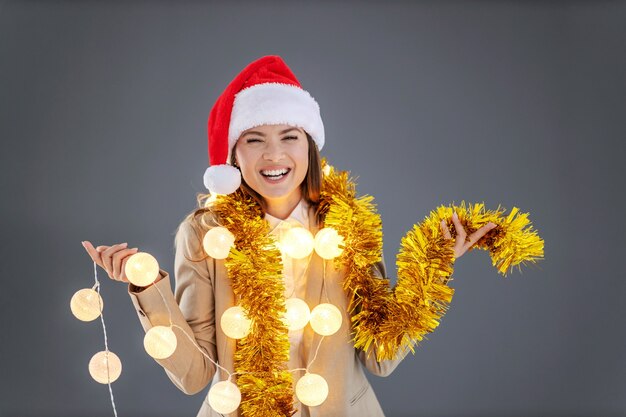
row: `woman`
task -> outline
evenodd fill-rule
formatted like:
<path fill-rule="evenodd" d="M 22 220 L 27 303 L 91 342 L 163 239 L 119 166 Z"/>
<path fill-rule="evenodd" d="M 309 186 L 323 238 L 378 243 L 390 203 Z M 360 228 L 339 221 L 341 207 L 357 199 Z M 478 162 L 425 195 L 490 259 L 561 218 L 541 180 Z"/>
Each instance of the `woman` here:
<path fill-rule="evenodd" d="M 324 131 L 317 103 L 301 86 L 293 74 L 279 56 L 267 56 L 251 63 L 232 81 L 214 105 L 209 118 L 209 155 L 211 166 L 204 175 L 205 184 L 212 193 L 225 194 L 237 193 L 254 197 L 262 216 L 269 225 L 269 232 L 279 241 L 292 227 L 303 227 L 315 234 L 323 225 L 323 216 L 318 211 L 322 173 L 319 151 L 324 143 Z M 168 272 L 161 270 L 156 283 L 141 289 L 129 283 L 129 293 L 145 331 L 156 325 L 169 325 L 168 310 L 179 342 L 175 354 L 159 361 L 174 384 L 187 394 L 194 394 L 205 388 L 209 382 L 227 380 L 229 375 L 206 358 L 206 354 L 231 373 L 235 371 L 236 340 L 226 336 L 218 322 L 223 313 L 238 302 L 224 260 L 206 256 L 201 240 L 208 229 L 224 223 L 201 196 L 199 209 L 189 215 L 180 225 L 175 238 L 175 293 L 171 291 Z M 292 397 L 297 416 L 384 416 L 383 412 L 362 368 L 380 376 L 388 376 L 405 356 L 405 351 L 393 360 L 377 361 L 375 356 L 354 347 L 351 338 L 348 299 L 342 286 L 344 272 L 313 253 L 301 260 L 282 254 L 284 298 L 302 298 L 310 307 L 329 302 L 340 308 L 343 317 L 341 327 L 334 335 L 321 338 L 309 326 L 289 332 L 289 355 L 284 367 L 292 371 L 294 384 L 307 371 L 322 375 L 328 383 L 329 395 L 321 405 L 309 407 L 299 402 L 297 396 Z M 106 270 L 111 279 L 127 282 L 124 269 L 127 258 L 137 252 L 137 248 L 128 249 L 126 243 L 94 248 L 90 242 L 82 242 L 93 261 Z M 452 217 L 457 234 L 454 250 L 456 259 L 496 225 L 489 223 L 467 238 L 458 218 Z M 219 416 L 205 400 L 197 416 Z M 386 277 L 384 261 L 371 268 L 374 275 Z M 445 238 L 452 239 L 444 220 L 441 225 Z M 241 415 L 241 408 L 230 415 Z"/>

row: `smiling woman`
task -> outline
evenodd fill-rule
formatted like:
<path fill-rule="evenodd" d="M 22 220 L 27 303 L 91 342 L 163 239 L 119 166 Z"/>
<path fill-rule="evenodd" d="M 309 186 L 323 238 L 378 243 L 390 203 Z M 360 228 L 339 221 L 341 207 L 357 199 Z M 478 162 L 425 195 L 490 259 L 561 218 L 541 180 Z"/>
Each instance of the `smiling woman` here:
<path fill-rule="evenodd" d="M 421 305 L 432 305 L 417 288 L 403 288 L 397 298 L 407 300 L 409 307 L 394 310 L 396 295 L 389 290 L 382 250 L 382 230 L 376 214 L 369 209 L 369 199 L 356 199 L 351 183 L 327 165 L 322 173 L 320 152 L 326 139 L 318 105 L 279 56 L 265 56 L 251 63 L 228 85 L 211 110 L 208 122 L 209 167 L 204 173 L 204 183 L 211 193 L 198 195 L 199 206 L 182 221 L 176 234 L 175 293 L 171 289 L 168 271 L 160 270 L 155 282 L 143 288 L 129 284 L 129 293 L 144 330 L 171 325 L 177 337 L 176 351 L 168 357 L 156 359 L 176 386 L 191 395 L 214 383 L 197 416 L 206 417 L 227 414 L 234 416 L 385 416 L 363 369 L 379 376 L 388 376 L 409 352 L 403 348 L 422 336 L 412 330 L 422 322 L 437 322 L 432 313 L 416 314 Z M 482 225 L 468 237 L 458 217 L 453 217 L 456 236 L 454 252 L 446 243 L 436 253 L 431 250 L 421 266 L 432 263 L 450 273 L 452 262 L 496 225 L 492 223 Z M 89 255 L 115 279 L 126 282 L 124 263 L 137 250 L 120 245 L 94 248 L 89 242 L 84 242 Z M 207 239 L 216 234 L 229 241 L 223 257 L 208 249 Z M 451 291 L 438 287 L 446 284 L 438 274 L 432 288 L 440 288 L 438 298 L 450 298 Z M 347 250 L 341 264 L 327 261 Z M 446 222 L 441 223 L 442 234 L 451 239 Z M 234 319 L 241 332 L 228 331 Z M 387 338 L 370 343 L 380 333 Z M 324 228 L 326 220 L 336 228 Z M 438 244 L 447 241 L 439 234 Z"/>

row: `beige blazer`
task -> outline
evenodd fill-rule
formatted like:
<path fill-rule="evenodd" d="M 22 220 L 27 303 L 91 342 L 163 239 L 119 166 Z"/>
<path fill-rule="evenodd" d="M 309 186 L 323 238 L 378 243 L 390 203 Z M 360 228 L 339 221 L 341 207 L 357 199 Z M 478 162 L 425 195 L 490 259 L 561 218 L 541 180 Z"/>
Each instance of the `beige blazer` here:
<path fill-rule="evenodd" d="M 145 332 L 155 325 L 169 325 L 168 308 L 171 312 L 173 323 L 183 328 L 188 337 L 175 327 L 178 343 L 175 353 L 166 360 L 157 360 L 173 383 L 184 392 L 190 395 L 200 392 L 212 381 L 228 379 L 226 373 L 218 369 L 197 350 L 192 341 L 196 342 L 202 350 L 230 372 L 234 372 L 233 359 L 235 341 L 226 336 L 219 325 L 219 319 L 226 309 L 236 304 L 228 275 L 223 261 L 210 258 L 200 262 L 191 262 L 186 258 L 197 259 L 204 257 L 201 245 L 204 232 L 188 220 L 181 222 L 175 238 L 175 293 L 171 289 L 169 275 L 166 271 L 160 270 L 162 280 L 144 290 L 130 285 L 129 293 Z M 385 416 L 364 372 L 364 367 L 374 374 L 380 376 L 388 376 L 408 353 L 404 351 L 397 360 L 377 362 L 373 353 L 368 357 L 362 350 L 356 350 L 351 341 L 349 319 L 347 312 L 348 299 L 342 287 L 344 271 L 336 270 L 328 260 L 326 266 L 326 281 L 328 297 L 343 313 L 342 326 L 338 332 L 325 338 L 309 371 L 323 376 L 329 385 L 329 395 L 325 402 L 315 408 L 302 405 L 294 395 L 294 404 L 303 417 Z M 322 286 L 324 261 L 314 253 L 310 262 L 305 300 L 311 308 L 327 300 Z M 307 364 L 312 359 L 321 337 L 307 325 L 302 336 L 302 354 Z M 206 397 L 197 417 L 221 416 L 210 407 Z M 309 213 L 310 229 L 314 235 L 318 229 L 312 207 Z M 373 271 L 377 276 L 385 277 L 384 260 Z M 303 371 L 295 371 L 293 375 L 294 384 L 303 375 Z M 229 416 L 240 416 L 239 409 Z M 160 295 L 155 286 L 161 291 L 165 300 Z"/>

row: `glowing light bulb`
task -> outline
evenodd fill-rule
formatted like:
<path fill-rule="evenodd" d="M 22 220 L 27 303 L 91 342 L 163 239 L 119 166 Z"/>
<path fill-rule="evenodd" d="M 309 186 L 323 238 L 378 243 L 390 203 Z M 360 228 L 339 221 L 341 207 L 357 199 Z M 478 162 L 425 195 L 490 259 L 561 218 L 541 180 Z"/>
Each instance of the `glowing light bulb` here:
<path fill-rule="evenodd" d="M 281 241 L 281 248 L 289 257 L 296 259 L 301 259 L 309 255 L 313 251 L 314 245 L 314 239 L 310 231 L 302 227 L 293 227 L 286 232 Z"/>
<path fill-rule="evenodd" d="M 215 259 L 223 259 L 227 258 L 231 248 L 234 245 L 235 237 L 226 227 L 214 227 L 207 231 L 203 239 L 203 248 L 208 255 Z"/>
<path fill-rule="evenodd" d="M 128 258 L 125 267 L 125 273 L 129 281 L 136 286 L 143 287 L 147 286 L 153 283 L 158 276 L 159 272 L 159 265 L 156 259 L 150 254 L 143 252 L 138 252 Z"/>
<path fill-rule="evenodd" d="M 94 290 L 88 288 L 86 289 L 82 289 L 76 292 L 72 297 L 70 303 L 70 307 L 73 314 L 77 319 L 88 322 L 93 320 L 99 317 L 103 308 L 103 301 L 100 295 Z"/>
<path fill-rule="evenodd" d="M 327 398 L 329 390 L 326 380 L 320 375 L 307 372 L 296 384 L 296 394 L 300 402 L 308 406 L 317 406 L 323 403 Z"/>
<path fill-rule="evenodd" d="M 290 331 L 299 330 L 306 326 L 310 318 L 310 311 L 309 307 L 305 301 L 299 298 L 290 298 L 286 300 L 286 313 L 284 317 L 284 321 Z"/>
<path fill-rule="evenodd" d="M 251 320 L 247 316 L 244 310 L 239 306 L 234 306 L 227 309 L 223 314 L 220 321 L 223 332 L 229 337 L 236 339 L 242 338 L 248 335 L 251 329 Z"/>
<path fill-rule="evenodd" d="M 233 412 L 239 407 L 241 400 L 241 393 L 238 387 L 233 383 L 229 381 L 222 381 L 213 385 L 209 391 L 208 398 L 209 404 L 217 413 L 224 414 L 228 414 Z"/>
<path fill-rule="evenodd" d="M 334 228 L 327 227 L 318 231 L 315 236 L 315 250 L 321 258 L 329 260 L 334 258 L 340 256 L 344 249 L 338 246 L 344 243 L 344 239 L 338 233 Z"/>
<path fill-rule="evenodd" d="M 93 379 L 102 384 L 112 383 L 118 379 L 121 373 L 122 367 L 119 357 L 111 351 L 102 351 L 95 354 L 91 359 L 89 363 L 89 372 Z"/>
<path fill-rule="evenodd" d="M 146 332 L 144 339 L 144 347 L 147 353 L 152 357 L 156 359 L 165 359 L 171 356 L 177 348 L 177 338 L 170 326 L 154 326 Z"/>
<path fill-rule="evenodd" d="M 342 322 L 342 315 L 339 309 L 333 305 L 326 302 L 315 307 L 312 311 L 310 320 L 311 326 L 316 333 L 325 336 L 329 336 L 335 333 L 340 329 Z"/>

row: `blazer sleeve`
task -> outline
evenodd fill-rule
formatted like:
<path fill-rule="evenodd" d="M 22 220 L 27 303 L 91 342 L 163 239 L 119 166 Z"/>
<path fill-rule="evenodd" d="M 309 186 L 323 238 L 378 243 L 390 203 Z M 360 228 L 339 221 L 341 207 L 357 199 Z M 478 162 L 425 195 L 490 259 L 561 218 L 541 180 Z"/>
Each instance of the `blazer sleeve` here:
<path fill-rule="evenodd" d="M 165 270 L 160 270 L 161 280 L 144 289 L 129 285 L 129 294 L 143 328 L 147 331 L 154 326 L 161 325 L 166 326 L 170 325 L 169 312 L 177 339 L 176 351 L 168 358 L 156 361 L 164 368 L 167 375 L 180 390 L 189 395 L 197 393 L 207 386 L 216 372 L 216 366 L 203 355 L 207 355 L 217 363 L 213 281 L 215 274 L 215 260 L 210 257 L 200 261 L 204 256 L 201 246 L 202 235 L 188 220 L 184 220 L 179 227 L 175 239 L 175 292 L 172 293 L 169 274 Z"/>
<path fill-rule="evenodd" d="M 367 351 L 360 349 L 357 350 L 357 355 L 362 364 L 368 369 L 368 371 L 377 376 L 385 377 L 390 375 L 411 350 L 408 349 L 401 353 L 396 359 L 390 360 L 377 361 L 375 352 L 374 352 L 372 347 Z M 386 269 L 384 259 L 384 255 L 381 256 L 381 261 L 374 265 L 373 270 L 374 275 L 380 278 L 386 278 Z"/>

